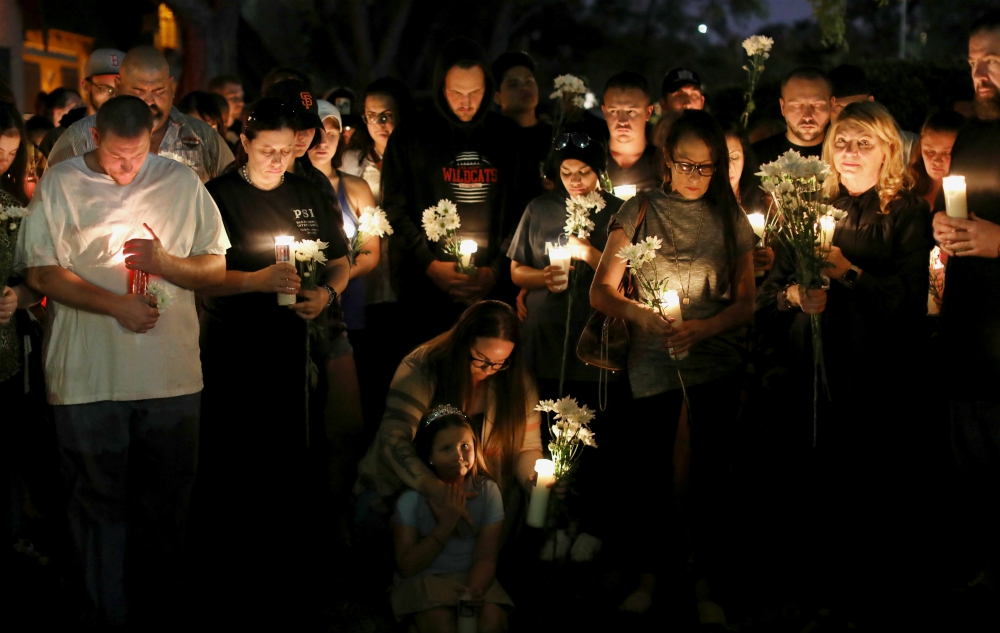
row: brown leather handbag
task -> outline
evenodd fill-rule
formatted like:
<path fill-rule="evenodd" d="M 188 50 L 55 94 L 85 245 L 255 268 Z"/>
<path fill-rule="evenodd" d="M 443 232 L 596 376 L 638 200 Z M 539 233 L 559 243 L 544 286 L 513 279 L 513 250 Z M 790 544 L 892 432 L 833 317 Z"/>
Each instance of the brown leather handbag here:
<path fill-rule="evenodd" d="M 627 323 L 623 319 L 613 318 L 595 310 L 581 334 L 576 350 L 578 358 L 585 363 L 609 371 L 620 371 L 627 367 L 630 340 Z M 633 282 L 633 273 L 627 268 L 617 290 L 627 298 L 636 299 L 638 294 Z M 636 243 L 640 228 L 644 222 L 649 198 L 644 194 L 638 194 L 642 196 L 632 243 Z"/>

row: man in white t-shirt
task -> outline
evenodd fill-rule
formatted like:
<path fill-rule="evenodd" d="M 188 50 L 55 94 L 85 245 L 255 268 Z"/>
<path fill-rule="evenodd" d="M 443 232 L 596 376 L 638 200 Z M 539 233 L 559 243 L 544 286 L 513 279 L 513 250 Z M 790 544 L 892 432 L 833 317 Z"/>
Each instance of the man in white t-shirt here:
<path fill-rule="evenodd" d="M 37 187 L 19 237 L 17 261 L 25 267 L 28 285 L 48 297 L 48 326 L 43 353 L 48 400 L 52 404 L 62 464 L 70 488 L 69 521 L 98 617 L 112 625 L 123 625 L 128 607 L 134 607 L 129 622 L 163 617 L 158 611 L 175 597 L 188 505 L 196 470 L 202 381 L 194 291 L 223 282 L 226 251 L 230 245 L 217 207 L 194 171 L 182 164 L 148 153 L 154 118 L 147 104 L 133 96 L 118 96 L 106 102 L 97 115 L 92 133 L 96 149 L 49 168 Z M 144 271 L 160 294 L 127 294 L 130 271 Z M 129 571 L 125 572 L 126 533 L 129 538 Z M 129 578 L 127 606 L 124 578 Z"/>

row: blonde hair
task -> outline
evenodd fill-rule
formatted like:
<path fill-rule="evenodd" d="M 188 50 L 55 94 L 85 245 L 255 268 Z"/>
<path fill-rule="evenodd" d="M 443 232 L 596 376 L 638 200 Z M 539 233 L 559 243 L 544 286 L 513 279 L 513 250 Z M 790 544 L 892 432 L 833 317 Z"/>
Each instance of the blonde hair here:
<path fill-rule="evenodd" d="M 888 205 L 903 190 L 910 190 L 915 182 L 907 167 L 903 151 L 903 143 L 895 120 L 885 107 L 873 101 L 862 101 L 847 105 L 827 132 L 823 147 L 823 160 L 830 165 L 831 174 L 825 181 L 823 187 L 824 196 L 831 200 L 839 196 L 840 177 L 833 160 L 836 137 L 841 128 L 855 126 L 874 136 L 881 145 L 886 159 L 881 167 L 876 186 L 880 201 L 881 213 L 888 213 Z"/>

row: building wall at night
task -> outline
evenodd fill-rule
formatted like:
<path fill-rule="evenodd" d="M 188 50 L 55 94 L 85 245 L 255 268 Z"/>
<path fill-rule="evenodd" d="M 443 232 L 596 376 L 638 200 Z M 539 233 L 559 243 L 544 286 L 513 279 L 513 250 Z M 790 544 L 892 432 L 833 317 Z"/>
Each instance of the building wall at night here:
<path fill-rule="evenodd" d="M 16 0 L 0 0 L 0 79 L 9 84 L 17 99 L 18 106 L 22 111 L 26 104 L 23 82 L 23 65 L 22 61 L 24 36 L 22 13 L 19 4 Z"/>

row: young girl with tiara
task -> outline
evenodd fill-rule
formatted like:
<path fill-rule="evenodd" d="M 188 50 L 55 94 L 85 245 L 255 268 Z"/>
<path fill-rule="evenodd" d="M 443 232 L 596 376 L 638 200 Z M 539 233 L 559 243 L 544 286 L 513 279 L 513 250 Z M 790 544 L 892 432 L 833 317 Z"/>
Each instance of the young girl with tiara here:
<path fill-rule="evenodd" d="M 398 621 L 411 616 L 421 633 L 455 630 L 457 599 L 467 592 L 479 609 L 478 632 L 507 630 L 506 608 L 514 604 L 494 577 L 504 514 L 499 488 L 486 471 L 478 440 L 466 415 L 455 407 L 444 405 L 432 409 L 420 423 L 414 441 L 416 453 L 450 489 L 445 502 L 438 505 L 411 488 L 400 495 L 392 521 L 397 572 L 391 595 L 392 606 Z"/>

